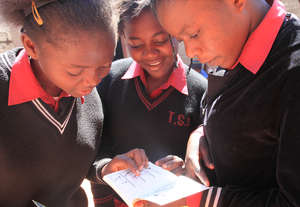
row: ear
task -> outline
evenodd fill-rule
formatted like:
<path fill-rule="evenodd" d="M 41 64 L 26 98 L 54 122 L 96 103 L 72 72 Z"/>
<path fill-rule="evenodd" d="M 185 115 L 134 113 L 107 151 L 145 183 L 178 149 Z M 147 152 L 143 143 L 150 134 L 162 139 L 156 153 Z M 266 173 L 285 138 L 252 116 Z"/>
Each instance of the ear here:
<path fill-rule="evenodd" d="M 21 36 L 21 40 L 26 51 L 29 56 L 34 59 L 38 59 L 37 51 L 37 47 L 36 43 L 34 43 L 30 37 L 25 33 L 22 33 Z"/>

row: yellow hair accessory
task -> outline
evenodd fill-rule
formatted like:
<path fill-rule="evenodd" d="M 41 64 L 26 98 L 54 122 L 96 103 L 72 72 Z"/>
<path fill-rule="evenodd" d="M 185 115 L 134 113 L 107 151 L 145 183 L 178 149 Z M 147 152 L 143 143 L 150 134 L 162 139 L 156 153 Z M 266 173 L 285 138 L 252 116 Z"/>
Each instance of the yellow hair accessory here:
<path fill-rule="evenodd" d="M 36 4 L 34 0 L 32 0 L 32 14 L 35 20 L 39 26 L 42 26 L 43 24 L 43 20 L 40 15 L 37 8 Z"/>

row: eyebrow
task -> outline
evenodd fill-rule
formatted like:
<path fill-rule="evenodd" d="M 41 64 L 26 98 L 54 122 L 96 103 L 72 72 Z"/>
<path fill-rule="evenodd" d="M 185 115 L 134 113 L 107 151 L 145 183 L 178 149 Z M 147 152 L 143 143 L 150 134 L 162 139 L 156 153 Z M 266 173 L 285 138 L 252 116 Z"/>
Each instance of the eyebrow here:
<path fill-rule="evenodd" d="M 154 37 L 165 33 L 167 34 L 167 33 L 163 31 L 160 31 L 156 33 L 152 36 Z M 129 37 L 130 40 L 140 40 L 140 38 L 136 37 Z"/>
<path fill-rule="evenodd" d="M 186 29 L 188 26 L 187 24 L 184 24 L 182 28 L 179 33 L 179 35 L 183 35 L 184 34 Z"/>
<path fill-rule="evenodd" d="M 71 66 L 75 68 L 79 68 L 83 69 L 92 68 L 90 66 L 80 65 L 75 64 L 71 64 Z M 111 67 L 111 63 L 110 65 L 109 63 L 98 67 L 96 68 L 99 69 L 104 68 Z"/>
<path fill-rule="evenodd" d="M 129 37 L 130 40 L 140 40 L 140 38 L 136 37 Z"/>
<path fill-rule="evenodd" d="M 158 36 L 158 35 L 166 33 L 167 32 L 161 31 L 156 33 L 152 36 Z"/>
<path fill-rule="evenodd" d="M 89 66 L 79 65 L 75 64 L 71 64 L 72 67 L 77 68 L 89 68 Z"/>

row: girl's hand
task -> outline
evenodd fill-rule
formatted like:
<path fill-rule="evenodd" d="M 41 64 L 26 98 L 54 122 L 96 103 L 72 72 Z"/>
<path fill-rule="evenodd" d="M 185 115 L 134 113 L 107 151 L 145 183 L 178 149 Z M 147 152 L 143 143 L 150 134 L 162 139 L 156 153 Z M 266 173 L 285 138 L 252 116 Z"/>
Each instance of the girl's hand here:
<path fill-rule="evenodd" d="M 102 172 L 101 173 L 102 177 L 108 174 L 118 171 L 126 169 L 128 169 L 138 176 L 140 172 L 144 167 L 148 167 L 148 159 L 144 150 L 142 149 L 134 149 L 126 153 L 115 156 L 109 163 L 102 168 Z"/>
<path fill-rule="evenodd" d="M 203 163 L 208 168 L 212 170 L 214 169 L 214 165 L 211 160 L 207 142 L 206 138 L 203 131 L 203 126 L 199 126 L 196 130 L 191 133 L 187 146 L 186 156 L 185 161 L 186 175 L 194 179 L 198 178 L 204 185 L 209 186 L 210 186 L 210 183 L 208 178 L 203 168 L 205 167 L 201 164 Z"/>
<path fill-rule="evenodd" d="M 184 162 L 180 157 L 173 155 L 169 155 L 155 162 L 156 165 L 161 167 L 172 172 L 177 175 L 181 175 L 184 174 Z"/>

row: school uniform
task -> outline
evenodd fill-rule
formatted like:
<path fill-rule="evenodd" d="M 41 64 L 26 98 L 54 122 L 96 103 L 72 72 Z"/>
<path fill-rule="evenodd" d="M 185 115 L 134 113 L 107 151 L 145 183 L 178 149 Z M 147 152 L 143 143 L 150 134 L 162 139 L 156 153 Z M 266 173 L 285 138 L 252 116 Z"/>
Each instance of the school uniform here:
<path fill-rule="evenodd" d="M 191 206 L 246 207 L 296 207 L 300 206 L 300 170 L 298 159 L 300 155 L 300 134 L 299 129 L 300 115 L 300 23 L 298 19 L 286 13 L 282 5 L 278 0 L 274 0 L 270 9 L 262 21 L 248 39 L 237 62 L 232 69 L 219 69 L 211 71 L 208 76 L 208 90 L 202 104 L 204 111 L 204 132 L 208 141 L 209 149 L 215 167 L 214 171 L 206 171 L 215 178 L 210 180 L 213 185 L 218 186 L 204 192 L 202 196 L 193 196 L 187 199 L 187 205 Z"/>
<path fill-rule="evenodd" d="M 24 49 L 18 48 L 7 52 L 0 55 L 0 124 L 1 128 L 0 139 L 0 207 L 30 207 L 34 206 L 32 199 L 47 206 L 66 207 L 73 194 L 78 190 L 82 181 L 88 174 L 91 168 L 91 176 L 96 173 L 92 166 L 95 159 L 100 141 L 103 120 L 103 116 L 100 98 L 95 88 L 90 95 L 80 98 L 75 98 L 64 92 L 55 99 L 45 92 L 37 80 L 30 65 L 30 61 Z"/>
<path fill-rule="evenodd" d="M 149 94 L 145 89 L 147 84 L 144 71 L 138 63 L 129 58 L 113 62 L 111 71 L 107 77 L 103 79 L 98 88 L 99 93 L 103 103 L 105 118 L 103 136 L 100 151 L 100 158 L 113 157 L 118 154 L 124 153 L 132 149 L 137 148 L 145 149 L 147 155 L 150 161 L 154 162 L 168 155 L 176 155 L 184 159 L 187 141 L 190 133 L 202 122 L 202 117 L 200 113 L 200 106 L 201 98 L 206 88 L 206 79 L 194 70 L 187 71 L 187 66 L 179 59 L 178 67 L 173 70 L 168 80 L 157 89 Z M 112 190 L 105 190 L 105 185 L 93 185 L 92 188 L 94 195 L 96 205 L 103 206 L 113 206 L 113 201 Z"/>

